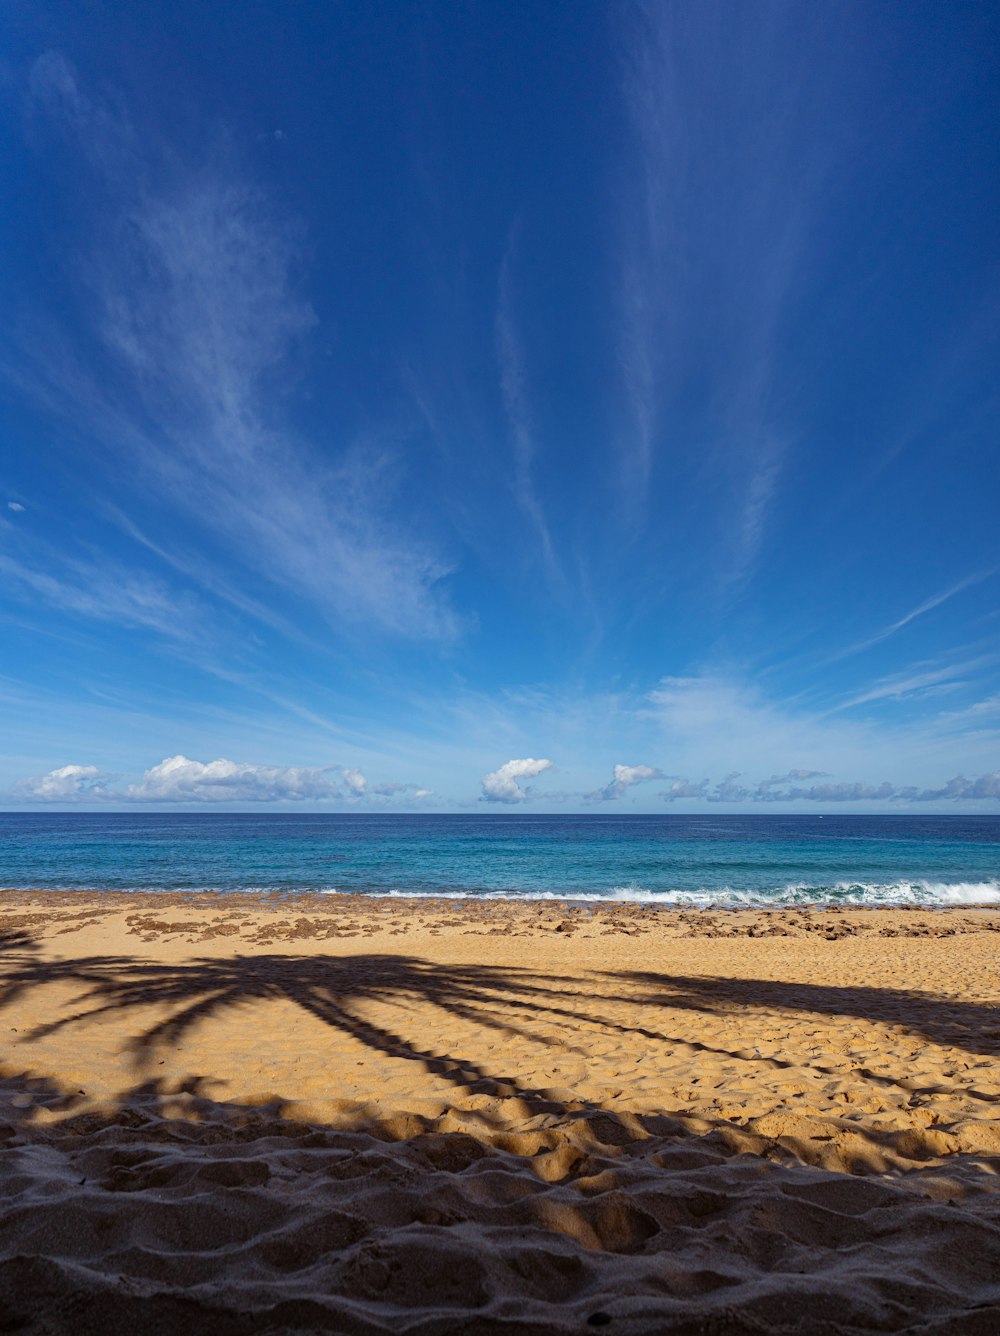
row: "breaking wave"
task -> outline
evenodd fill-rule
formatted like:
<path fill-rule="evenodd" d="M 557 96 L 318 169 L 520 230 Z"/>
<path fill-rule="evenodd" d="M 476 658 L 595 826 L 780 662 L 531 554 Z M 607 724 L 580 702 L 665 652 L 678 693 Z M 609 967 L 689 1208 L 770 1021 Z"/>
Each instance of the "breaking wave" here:
<path fill-rule="evenodd" d="M 901 880 L 887 883 L 841 881 L 831 885 L 794 884 L 772 889 L 744 889 L 725 886 L 713 888 L 654 890 L 634 885 L 612 887 L 604 891 L 498 890 L 376 890 L 365 892 L 343 888 L 321 888 L 324 894 L 366 894 L 376 898 L 489 899 L 609 903 L 642 903 L 684 907 L 715 907 L 746 908 L 820 905 L 923 906 L 991 905 L 1000 903 L 1000 881 L 949 883 L 925 880 Z"/>

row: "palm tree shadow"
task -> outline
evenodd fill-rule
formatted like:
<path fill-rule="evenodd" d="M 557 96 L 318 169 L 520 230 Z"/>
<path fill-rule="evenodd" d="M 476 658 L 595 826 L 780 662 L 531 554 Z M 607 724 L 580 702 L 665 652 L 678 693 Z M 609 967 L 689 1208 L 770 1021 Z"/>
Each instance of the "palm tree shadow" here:
<path fill-rule="evenodd" d="M 586 1011 L 556 1004 L 567 995 L 539 983 L 528 972 L 485 966 L 446 966 L 403 955 L 365 955 L 344 958 L 271 954 L 200 959 L 180 965 L 137 962 L 122 958 L 91 958 L 68 962 L 26 960 L 7 972 L 0 994 L 0 1008 L 8 1006 L 30 989 L 59 981 L 81 987 L 73 1009 L 29 1032 L 28 1039 L 39 1039 L 71 1026 L 86 1025 L 115 1012 L 153 1008 L 168 1013 L 133 1036 L 129 1044 L 139 1067 L 146 1066 L 160 1048 L 179 1042 L 194 1026 L 255 1001 L 289 1001 L 322 1023 L 390 1057 L 419 1062 L 427 1072 L 468 1091 L 503 1096 L 515 1094 L 551 1109 L 551 1103 L 516 1078 L 490 1072 L 473 1059 L 438 1053 L 364 1016 L 369 1004 L 389 1003 L 416 1017 L 418 1008 L 429 1003 L 458 1020 L 468 1021 L 507 1037 L 517 1036 L 544 1045 L 564 1045 L 564 1036 L 556 1037 L 518 1023 L 514 1013 L 526 1011 L 558 1021 L 592 1022 Z"/>
<path fill-rule="evenodd" d="M 358 1287 L 364 1280 L 365 1311 L 376 1311 L 380 1330 L 421 1322 L 421 1330 L 497 1330 L 483 1309 L 458 1307 L 450 1273 L 479 1272 L 474 1246 L 497 1268 L 506 1261 L 499 1245 L 516 1235 L 511 1273 L 558 1306 L 558 1329 L 612 1321 L 595 1296 L 607 1295 L 608 1306 L 636 1292 L 640 1252 L 659 1254 L 650 1265 L 658 1330 L 763 1330 L 760 1274 L 776 1277 L 779 1323 L 804 1304 L 817 1305 L 802 1263 L 807 1246 L 818 1274 L 841 1249 L 845 1257 L 845 1289 L 859 1279 L 879 1297 L 875 1325 L 901 1330 L 902 1304 L 884 1296 L 881 1277 L 860 1272 L 856 1258 L 869 1240 L 896 1242 L 904 1227 L 897 1192 L 883 1184 L 832 1183 L 804 1165 L 794 1176 L 785 1163 L 765 1163 L 766 1136 L 748 1133 L 740 1141 L 721 1119 L 706 1133 L 706 1120 L 618 1114 L 596 1102 L 573 1107 L 573 1122 L 522 1137 L 517 1154 L 554 1185 L 507 1183 L 510 1199 L 491 1196 L 500 1177 L 510 1180 L 508 1159 L 486 1159 L 490 1146 L 444 1126 L 416 1137 L 413 1122 L 350 1110 L 346 1124 L 297 1124 L 295 1107 L 217 1102 L 212 1076 L 188 1075 L 181 1084 L 144 1073 L 115 1109 L 75 1111 L 62 1092 L 35 1084 L 35 1100 L 50 1096 L 61 1121 L 40 1126 L 46 1153 L 26 1160 L 48 1169 L 57 1153 L 75 1170 L 27 1203 L 41 1220 L 35 1233 L 48 1251 L 69 1247 L 59 1322 L 95 1312 L 106 1330 L 358 1330 Z M 485 1027 L 493 1034 L 563 1045 L 575 1028 L 672 1041 L 653 1027 L 630 1023 L 629 1009 L 656 1015 L 682 1008 L 711 1019 L 743 1007 L 864 1016 L 897 1023 L 914 1005 L 922 1031 L 978 1044 L 993 1010 L 896 990 L 841 990 L 763 980 L 731 980 L 644 973 L 545 978 L 521 968 L 440 964 L 407 955 L 262 955 L 202 958 L 176 965 L 120 957 L 41 961 L 25 941 L 14 941 L 0 960 L 0 1009 L 54 984 L 66 1009 L 32 1037 L 65 1031 L 85 1038 L 90 1026 L 117 1014 L 139 1027 L 130 1041 L 140 1066 L 201 1025 L 258 1002 L 290 1003 L 335 1030 L 387 1055 L 420 1064 L 458 1088 L 519 1097 L 532 1113 L 567 1111 L 538 1092 L 477 1063 L 433 1052 L 417 1037 L 423 1008 L 438 1007 L 459 1029 L 459 1021 Z M 12 1267 L 20 1294 L 9 1285 L 0 1298 L 8 1329 L 35 1329 L 55 1267 Z M 940 1248 L 970 1251 L 986 1237 L 936 1206 L 913 1216 L 916 1227 Z M 284 1299 L 285 1276 L 320 1278 L 324 1297 L 347 1295 L 345 1308 L 321 1310 L 313 1296 Z M 854 1172 L 883 1171 L 891 1136 L 876 1129 L 863 1133 L 871 1150 L 852 1150 Z M 191 1280 L 193 1260 L 239 1271 L 241 1290 Z M 601 1290 L 577 1256 L 630 1254 Z M 426 1323 L 405 1290 L 389 1291 L 387 1279 L 425 1269 L 418 1304 L 434 1305 Z M 678 1300 L 721 1290 L 720 1303 L 705 1320 L 696 1309 L 674 1324 Z M 727 1248 L 734 1276 L 751 1277 L 745 1323 L 728 1290 Z M 137 1229 L 115 1225 L 127 1248 L 118 1254 L 95 1226 L 137 1219 Z M 919 1288 L 904 1276 L 906 1303 L 937 1302 L 940 1290 Z M 315 1215 L 295 1211 L 292 1176 L 315 1203 Z M 247 1275 L 256 1294 L 275 1293 L 273 1306 L 249 1310 Z M 102 1275 L 101 1299 L 130 1308 L 94 1308 L 90 1276 Z M 733 1169 L 719 1165 L 749 1149 L 762 1159 Z M 381 1326 L 381 1311 L 371 1307 L 406 1293 Z M 92 1250 L 83 1266 L 74 1251 L 78 1232 Z M 210 1297 L 187 1309 L 176 1298 L 191 1293 Z M 376 1023 L 390 1005 L 408 1020 Z M 788 1220 L 787 1255 L 774 1220 Z M 138 1193 L 132 1218 L 125 1198 L 106 1193 Z M 517 1318 L 517 1331 L 550 1329 Z M 371 1228 L 358 1202 L 371 1200 Z M 513 1140 L 495 1140 L 505 1158 Z M 821 1305 L 836 1291 L 815 1289 Z"/>
<path fill-rule="evenodd" d="M 14 928 L 1 928 L 0 933 L 0 953 L 11 952 L 38 951 L 38 945 L 34 937 L 24 929 Z"/>
<path fill-rule="evenodd" d="M 626 988 L 635 1005 L 666 1009 L 692 1010 L 709 1014 L 731 1013 L 742 1010 L 761 1010 L 846 1017 L 903 1028 L 915 1036 L 941 1046 L 960 1048 L 972 1055 L 1000 1056 L 1000 1005 L 960 1001 L 917 990 L 853 985 L 846 987 L 769 979 L 671 975 L 652 972 L 605 972 L 603 977 L 619 989 Z"/>
<path fill-rule="evenodd" d="M 133 1035 L 129 1044 L 138 1067 L 147 1068 L 161 1049 L 182 1040 L 194 1027 L 247 1004 L 262 1001 L 288 1001 L 327 1026 L 389 1057 L 417 1063 L 428 1073 L 468 1093 L 520 1097 L 536 1112 L 554 1110 L 548 1094 L 466 1056 L 438 1052 L 399 1031 L 412 1028 L 374 1022 L 369 1014 L 374 1004 L 390 1004 L 418 1026 L 421 1007 L 431 1004 L 450 1017 L 510 1037 L 587 1054 L 571 1042 L 577 1030 L 629 1034 L 672 1045 L 679 1039 L 656 1028 L 622 1022 L 620 1004 L 649 1011 L 694 1010 L 707 1017 L 740 1009 L 770 1009 L 861 1017 L 890 1024 L 901 1024 L 937 1043 L 961 1046 L 974 1053 L 1000 1053 L 1000 1010 L 904 990 L 835 987 L 768 980 L 666 975 L 649 972 L 608 972 L 587 978 L 553 976 L 544 981 L 529 970 L 486 965 L 441 964 L 406 955 L 298 956 L 279 954 L 202 958 L 181 964 L 138 961 L 127 957 L 94 957 L 68 961 L 39 960 L 27 935 L 8 934 L 0 984 L 0 1008 L 9 1007 L 32 989 L 59 982 L 79 990 L 71 1008 L 26 1036 L 33 1040 L 121 1012 L 157 1011 L 160 1017 Z M 732 1059 L 741 1055 L 706 1041 L 680 1040 L 689 1048 Z M 776 1056 L 756 1059 L 778 1069 L 790 1065 Z M 617 1006 L 617 1016 L 603 1014 Z"/>

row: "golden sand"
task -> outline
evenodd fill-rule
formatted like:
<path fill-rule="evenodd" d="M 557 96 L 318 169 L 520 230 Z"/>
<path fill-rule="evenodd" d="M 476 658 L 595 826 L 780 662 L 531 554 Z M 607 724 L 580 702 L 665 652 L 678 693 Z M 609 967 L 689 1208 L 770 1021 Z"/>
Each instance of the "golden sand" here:
<path fill-rule="evenodd" d="M 1000 915 L 978 911 L 671 912 L 628 905 L 602 907 L 321 897 L 278 899 L 5 892 L 0 898 L 0 1158 L 0 1331 L 549 1333 L 554 1332 L 800 1333 L 1000 1331 Z"/>

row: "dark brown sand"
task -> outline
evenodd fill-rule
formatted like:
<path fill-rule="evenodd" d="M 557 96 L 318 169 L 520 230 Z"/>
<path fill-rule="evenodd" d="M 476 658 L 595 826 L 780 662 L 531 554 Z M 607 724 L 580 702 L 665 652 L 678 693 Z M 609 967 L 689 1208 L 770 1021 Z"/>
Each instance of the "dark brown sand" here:
<path fill-rule="evenodd" d="M 610 1333 L 1000 1333 L 1000 915 L 972 911 L 663 912 L 625 904 L 605 908 L 324 897 L 277 900 L 7 892 L 0 894 L 0 1331 L 126 1333 Z"/>

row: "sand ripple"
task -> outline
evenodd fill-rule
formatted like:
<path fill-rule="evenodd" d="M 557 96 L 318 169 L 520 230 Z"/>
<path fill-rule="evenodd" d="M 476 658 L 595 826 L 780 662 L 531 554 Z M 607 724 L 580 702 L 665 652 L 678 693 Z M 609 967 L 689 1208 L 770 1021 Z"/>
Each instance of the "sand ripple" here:
<path fill-rule="evenodd" d="M 67 899 L 38 905 L 21 896 L 7 903 L 0 952 L 0 1331 L 85 1332 L 610 1333 L 994 1333 L 1000 1330 L 1000 1247 L 997 920 L 968 915 L 813 915 L 657 916 L 628 908 L 582 918 L 567 907 L 457 914 L 454 907 L 227 910 L 216 901 L 163 908 Z"/>

